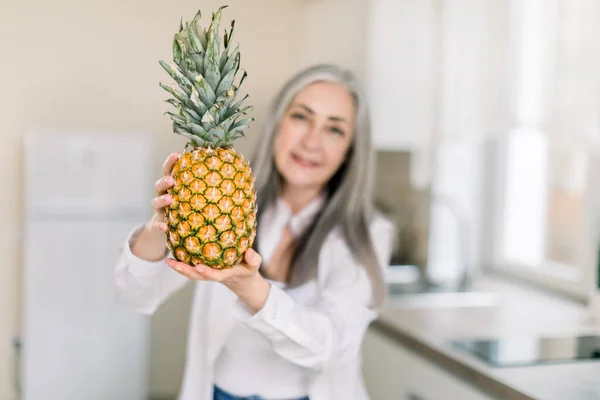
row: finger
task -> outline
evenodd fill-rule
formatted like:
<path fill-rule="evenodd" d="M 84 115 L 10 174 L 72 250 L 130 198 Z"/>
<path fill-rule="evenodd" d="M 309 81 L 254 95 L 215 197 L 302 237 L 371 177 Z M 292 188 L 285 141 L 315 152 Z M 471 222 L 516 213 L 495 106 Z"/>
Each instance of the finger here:
<path fill-rule="evenodd" d="M 195 280 L 205 280 L 203 276 L 193 267 L 182 262 L 180 262 L 172 258 L 167 258 L 166 263 L 174 270 L 190 279 Z"/>
<path fill-rule="evenodd" d="M 175 184 L 175 181 L 173 177 L 169 175 L 166 175 L 156 181 L 155 184 L 155 188 L 157 195 L 161 195 L 165 194 L 167 190 Z"/>
<path fill-rule="evenodd" d="M 167 223 L 160 221 L 154 221 L 153 223 L 152 221 L 151 227 L 153 230 L 157 230 L 163 232 L 167 232 L 168 228 L 168 227 Z"/>
<path fill-rule="evenodd" d="M 153 198 L 151 202 L 154 209 L 158 211 L 159 210 L 171 204 L 173 200 L 172 199 L 171 195 L 167 194 L 165 194 L 160 196 Z"/>
<path fill-rule="evenodd" d="M 244 260 L 247 265 L 252 269 L 257 269 L 259 268 L 262 261 L 262 257 L 255 250 L 251 248 L 250 248 L 245 252 L 244 256 Z"/>
<path fill-rule="evenodd" d="M 219 270 L 220 269 L 214 269 L 202 264 L 195 265 L 196 270 L 204 279 L 218 282 L 222 282 L 228 279 L 234 275 L 238 271 L 234 271 L 235 268 L 227 268 Z"/>
<path fill-rule="evenodd" d="M 180 153 L 174 152 L 166 159 L 163 165 L 163 175 L 170 175 L 172 170 L 173 166 L 178 159 L 179 158 L 179 154 Z"/>

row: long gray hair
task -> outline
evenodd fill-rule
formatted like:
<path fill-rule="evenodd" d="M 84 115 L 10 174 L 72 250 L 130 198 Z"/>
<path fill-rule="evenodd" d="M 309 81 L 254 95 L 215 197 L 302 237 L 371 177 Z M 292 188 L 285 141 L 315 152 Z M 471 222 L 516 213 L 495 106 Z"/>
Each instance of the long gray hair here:
<path fill-rule="evenodd" d="M 371 139 L 370 122 L 365 97 L 353 74 L 334 65 L 315 65 L 299 72 L 286 83 L 275 98 L 267 116 L 264 135 L 259 141 L 253 155 L 251 162 L 256 188 L 258 212 L 257 219 L 259 224 L 264 210 L 276 200 L 280 193 L 282 178 L 275 165 L 274 158 L 274 142 L 283 116 L 296 94 L 305 87 L 315 82 L 324 81 L 334 82 L 343 85 L 353 97 L 356 111 L 355 120 L 355 132 L 345 160 L 338 170 L 327 184 L 327 194 L 325 204 L 308 227 L 296 241 L 290 264 L 287 282 L 290 286 L 295 286 L 314 278 L 318 271 L 318 259 L 320 250 L 327 236 L 333 228 L 339 227 L 348 246 L 356 260 L 364 266 L 371 281 L 374 307 L 380 307 L 385 297 L 385 284 L 368 228 L 375 211 L 372 202 L 372 193 L 374 154 Z M 253 247 L 258 248 L 258 236 Z"/>

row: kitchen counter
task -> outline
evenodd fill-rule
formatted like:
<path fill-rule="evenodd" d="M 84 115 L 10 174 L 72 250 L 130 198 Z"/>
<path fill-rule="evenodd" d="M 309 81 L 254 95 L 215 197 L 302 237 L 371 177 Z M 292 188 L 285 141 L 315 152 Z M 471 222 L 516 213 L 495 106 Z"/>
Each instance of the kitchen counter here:
<path fill-rule="evenodd" d="M 458 379 L 492 398 L 512 400 L 530 399 L 567 400 L 600 399 L 600 361 L 582 361 L 518 367 L 494 367 L 468 353 L 461 351 L 450 344 L 450 340 L 465 338 L 493 338 L 506 335 L 533 334 L 553 336 L 567 334 L 600 333 L 600 322 L 589 319 L 585 305 L 533 289 L 523 284 L 492 277 L 483 277 L 474 284 L 474 289 L 495 293 L 495 304 L 479 306 L 446 307 L 430 306 L 413 306 L 403 301 L 402 296 L 393 297 L 371 329 L 407 349 Z"/>

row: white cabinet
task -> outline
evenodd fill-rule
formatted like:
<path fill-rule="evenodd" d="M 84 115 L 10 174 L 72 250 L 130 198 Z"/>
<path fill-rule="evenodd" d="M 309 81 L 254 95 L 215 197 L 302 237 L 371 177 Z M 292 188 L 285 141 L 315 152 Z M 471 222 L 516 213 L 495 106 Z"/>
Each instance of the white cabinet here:
<path fill-rule="evenodd" d="M 489 400 L 493 398 L 472 387 L 396 342 L 380 333 L 372 327 L 367 333 L 364 344 L 364 377 L 372 400 L 446 400 L 450 399 L 471 400 Z"/>
<path fill-rule="evenodd" d="M 509 2 L 492 0 L 369 0 L 365 20 L 365 81 L 371 110 L 374 144 L 378 148 L 415 151 L 420 150 L 432 151 L 436 142 L 443 138 L 452 141 L 478 141 L 493 133 L 506 130 L 512 123 L 514 102 L 509 98 L 512 93 L 507 82 L 511 74 L 508 68 L 514 58 L 509 50 L 510 37 Z"/>
<path fill-rule="evenodd" d="M 371 109 L 374 144 L 376 148 L 399 150 L 413 150 L 424 142 L 431 132 L 436 118 L 434 104 L 436 86 L 432 78 L 436 64 L 434 47 L 435 31 L 435 21 L 434 2 L 430 0 L 373 0 L 367 2 L 369 8 L 367 13 L 365 53 L 366 85 Z"/>

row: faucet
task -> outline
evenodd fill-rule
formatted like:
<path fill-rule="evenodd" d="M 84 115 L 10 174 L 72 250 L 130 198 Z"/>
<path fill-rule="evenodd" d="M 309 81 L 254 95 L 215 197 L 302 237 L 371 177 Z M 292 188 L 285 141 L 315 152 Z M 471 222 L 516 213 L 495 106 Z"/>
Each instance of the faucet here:
<path fill-rule="evenodd" d="M 444 205 L 451 213 L 457 221 L 458 233 L 457 231 L 460 261 L 459 263 L 462 268 L 462 273 L 457 285 L 456 290 L 460 292 L 467 291 L 472 285 L 474 279 L 472 269 L 470 268 L 469 255 L 469 251 L 470 228 L 468 219 L 461 207 L 454 199 L 444 194 L 432 192 L 430 199 L 433 205 L 435 203 Z M 425 276 L 424 278 L 427 286 L 436 286 Z"/>

